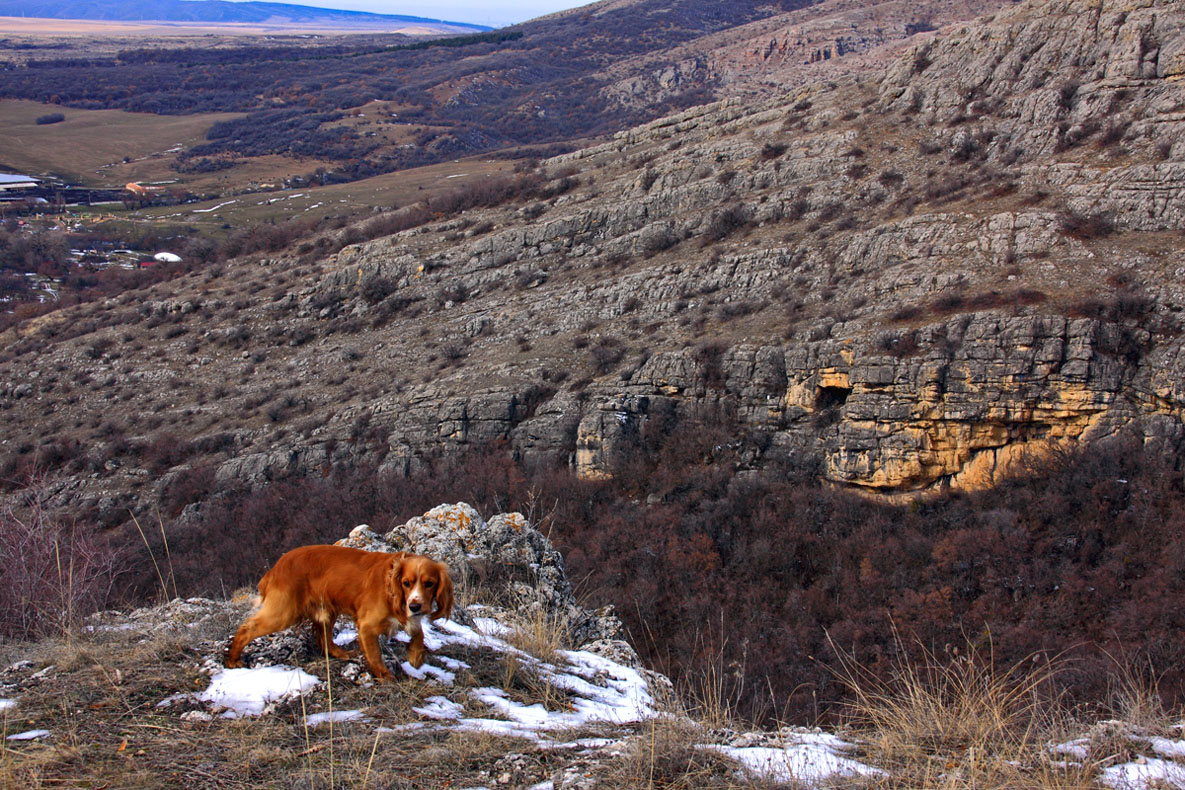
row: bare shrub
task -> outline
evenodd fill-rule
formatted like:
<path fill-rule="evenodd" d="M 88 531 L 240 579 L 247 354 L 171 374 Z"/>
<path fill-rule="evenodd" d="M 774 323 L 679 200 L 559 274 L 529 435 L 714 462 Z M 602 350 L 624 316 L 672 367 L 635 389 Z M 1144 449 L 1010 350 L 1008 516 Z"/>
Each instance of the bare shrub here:
<path fill-rule="evenodd" d="M 589 353 L 594 366 L 598 373 L 605 373 L 611 370 L 624 356 L 625 350 L 621 343 L 614 338 L 601 338 L 598 343 L 590 348 Z"/>
<path fill-rule="evenodd" d="M 701 238 L 701 247 L 722 240 L 733 233 L 749 226 L 752 221 L 750 212 L 746 207 L 738 203 L 713 212 L 706 225 Z"/>
<path fill-rule="evenodd" d="M 785 153 L 788 148 L 786 144 L 778 142 L 767 142 L 762 147 L 760 154 L 762 159 L 766 161 L 774 160 L 779 158 Z"/>
<path fill-rule="evenodd" d="M 47 482 L 42 480 L 27 488 L 21 508 L 7 505 L 0 508 L 0 556 L 4 556 L 4 570 L 0 577 L 0 637 L 16 639 L 28 639 L 67 631 L 78 624 L 83 616 L 104 607 L 111 599 L 117 579 L 128 563 L 125 551 L 93 533 L 90 527 L 59 519 L 49 511 Z"/>
<path fill-rule="evenodd" d="M 1106 148 L 1119 143 L 1123 140 L 1130 126 L 1130 121 L 1126 120 L 1121 120 L 1108 123 L 1104 128 L 1097 142 L 1098 148 Z"/>
<path fill-rule="evenodd" d="M 1070 80 L 1063 84 L 1058 89 L 1058 99 L 1060 107 L 1065 110 L 1071 109 L 1074 105 L 1074 101 L 1081 84 L 1078 80 Z"/>
<path fill-rule="evenodd" d="M 707 787 L 734 787 L 739 785 L 733 777 L 736 772 L 736 765 L 721 753 L 701 746 L 704 736 L 701 730 L 686 720 L 673 719 L 652 719 L 645 730 L 631 740 L 627 751 L 605 769 L 605 786 L 647 788 L 670 788 L 674 790 L 696 790 Z"/>
<path fill-rule="evenodd" d="M 879 334 L 876 338 L 873 345 L 877 351 L 896 357 L 907 357 L 919 352 L 920 348 L 916 332 L 912 331 L 898 332 L 891 331 Z"/>
<path fill-rule="evenodd" d="M 1086 240 L 1107 237 L 1116 231 L 1113 215 L 1107 212 L 1086 213 L 1068 210 L 1061 213 L 1058 218 L 1061 231 L 1067 235 L 1080 240 Z"/>
<path fill-rule="evenodd" d="M 891 169 L 886 169 L 878 175 L 877 180 L 881 185 L 887 189 L 895 188 L 901 185 L 904 181 L 904 176 L 898 171 Z"/>
<path fill-rule="evenodd" d="M 398 288 L 398 283 L 394 278 L 378 275 L 373 275 L 363 280 L 359 287 L 360 294 L 367 303 L 372 305 L 381 302 Z"/>

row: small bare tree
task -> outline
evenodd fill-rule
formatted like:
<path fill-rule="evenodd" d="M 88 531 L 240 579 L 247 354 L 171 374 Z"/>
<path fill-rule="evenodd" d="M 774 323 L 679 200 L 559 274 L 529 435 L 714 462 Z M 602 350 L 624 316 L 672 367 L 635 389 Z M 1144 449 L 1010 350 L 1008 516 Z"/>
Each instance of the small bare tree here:
<path fill-rule="evenodd" d="M 72 520 L 63 520 L 49 510 L 47 481 L 42 477 L 27 487 L 21 501 L 0 504 L 0 556 L 4 565 L 0 570 L 0 638 L 27 639 L 68 631 L 84 615 L 102 608 L 110 599 L 117 579 L 127 567 L 129 553 Z"/>

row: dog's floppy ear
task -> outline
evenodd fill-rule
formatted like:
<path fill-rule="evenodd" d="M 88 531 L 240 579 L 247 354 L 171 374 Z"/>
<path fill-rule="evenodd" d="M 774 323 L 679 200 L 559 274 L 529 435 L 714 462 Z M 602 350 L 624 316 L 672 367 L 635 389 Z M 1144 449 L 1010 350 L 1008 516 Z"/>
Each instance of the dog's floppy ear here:
<path fill-rule="evenodd" d="M 440 571 L 440 582 L 436 597 L 437 609 L 431 616 L 432 621 L 441 618 L 450 619 L 454 602 L 453 589 L 453 583 L 449 574 L 447 566 L 443 563 L 437 562 L 437 566 Z"/>
<path fill-rule="evenodd" d="M 403 563 L 406 556 L 404 553 L 393 554 L 389 562 L 389 567 L 386 578 L 387 592 L 390 602 L 390 607 L 395 617 L 401 625 L 406 625 L 408 621 L 406 610 L 406 601 L 402 583 L 402 577 Z"/>

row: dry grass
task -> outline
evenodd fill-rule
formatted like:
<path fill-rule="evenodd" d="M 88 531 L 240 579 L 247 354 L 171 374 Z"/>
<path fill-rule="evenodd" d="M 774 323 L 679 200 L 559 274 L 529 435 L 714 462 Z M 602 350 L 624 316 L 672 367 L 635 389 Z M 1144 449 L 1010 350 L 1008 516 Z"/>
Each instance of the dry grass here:
<path fill-rule="evenodd" d="M 729 651 L 727 643 L 714 640 L 710 643 L 701 635 L 697 640 L 700 646 L 698 653 L 706 658 L 685 673 L 677 690 L 682 707 L 682 712 L 706 727 L 714 729 L 737 728 L 740 718 L 737 708 L 737 702 L 745 693 L 746 677 L 745 668 L 746 656 L 743 650 L 735 656 Z"/>
<path fill-rule="evenodd" d="M 664 717 L 650 720 L 639 733 L 629 741 L 625 750 L 598 773 L 599 787 L 677 790 L 696 790 L 700 788 L 720 788 L 730 790 L 757 790 L 774 787 L 791 790 L 797 786 L 763 780 L 746 775 L 734 761 L 715 750 L 702 747 L 709 738 L 701 727 L 682 717 Z"/>
<path fill-rule="evenodd" d="M 1038 656 L 1002 670 L 996 667 L 990 653 L 970 647 L 962 654 L 939 656 L 919 645 L 913 658 L 906 655 L 885 678 L 840 652 L 843 667 L 837 674 L 853 699 L 848 708 L 848 721 L 868 750 L 867 759 L 888 773 L 862 785 L 869 788 L 932 788 L 938 790 L 980 788 L 1037 790 L 1088 787 L 1100 766 L 1094 761 L 1070 762 L 1049 750 L 1050 744 L 1066 741 L 1073 725 L 1054 682 L 1060 664 Z"/>
<path fill-rule="evenodd" d="M 1112 657 L 1116 670 L 1109 676 L 1109 690 L 1106 706 L 1112 717 L 1125 723 L 1145 734 L 1168 734 L 1174 724 L 1180 724 L 1180 715 L 1175 716 L 1165 708 L 1159 689 L 1159 675 L 1153 666 L 1121 657 Z"/>
<path fill-rule="evenodd" d="M 55 667 L 36 681 L 25 677 L 16 693 L 18 706 L 0 714 L 4 734 L 44 728 L 52 733 L 48 739 L 18 742 L 0 741 L 0 788 L 85 787 L 155 788 L 191 784 L 236 788 L 342 787 L 413 788 L 443 786 L 450 781 L 478 786 L 483 763 L 507 752 L 509 740 L 450 735 L 433 730 L 380 733 L 379 727 L 395 728 L 421 719 L 412 709 L 441 688 L 410 679 L 365 689 L 340 680 L 341 663 L 332 661 L 333 681 L 330 689 L 323 685 L 296 700 L 279 705 L 272 715 L 256 719 L 185 721 L 179 714 L 204 706 L 187 703 L 159 710 L 155 704 L 172 695 L 202 689 L 208 681 L 196 665 L 206 656 L 219 652 L 235 617 L 230 613 L 222 622 L 214 618 L 196 628 L 181 627 L 145 635 L 132 631 L 108 631 L 76 634 L 68 641 L 59 636 L 34 643 L 4 645 L 5 666 L 23 657 L 33 660 L 37 668 Z M 362 710 L 367 722 L 307 727 L 308 714 L 332 710 Z M 440 746 L 457 757 L 444 763 L 421 763 L 417 756 Z M 301 668 L 325 678 L 324 657 L 312 655 Z"/>
<path fill-rule="evenodd" d="M 7 100 L 0 104 L 0 159 L 21 171 L 30 173 L 55 172 L 82 183 L 120 185 L 132 180 L 171 180 L 178 176 L 167 167 L 176 157 L 167 150 L 179 145 L 187 147 L 204 142 L 206 130 L 216 122 L 242 117 L 242 113 L 215 113 L 169 116 L 108 110 L 87 110 L 22 100 Z M 37 126 L 35 118 L 51 111 L 66 115 L 62 123 Z"/>
<path fill-rule="evenodd" d="M 538 602 L 534 602 L 516 610 L 513 616 L 512 629 L 506 637 L 506 641 L 513 646 L 544 661 L 553 663 L 560 660 L 559 651 L 569 645 L 570 637 L 565 622 Z"/>

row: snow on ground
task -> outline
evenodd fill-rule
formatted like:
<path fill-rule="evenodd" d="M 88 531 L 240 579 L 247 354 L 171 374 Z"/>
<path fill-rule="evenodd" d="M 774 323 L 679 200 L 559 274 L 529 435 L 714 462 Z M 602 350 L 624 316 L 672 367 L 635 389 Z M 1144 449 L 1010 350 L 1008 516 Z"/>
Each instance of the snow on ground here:
<path fill-rule="evenodd" d="M 0 699 L 0 712 L 8 711 L 16 706 L 16 700 L 12 699 Z"/>
<path fill-rule="evenodd" d="M 328 722 L 333 722 L 366 721 L 363 712 L 359 710 L 342 710 L 330 712 L 312 714 L 307 716 L 306 720 L 308 727 L 315 727 Z"/>
<path fill-rule="evenodd" d="M 503 640 L 511 630 L 494 619 L 478 618 L 475 629 L 449 620 L 423 623 L 428 659 L 418 670 L 405 661 L 400 666 L 405 674 L 435 684 L 451 696 L 431 695 L 413 709 L 424 720 L 379 730 L 383 732 L 405 732 L 414 730 L 479 732 L 521 738 L 543 748 L 600 748 L 613 742 L 601 739 L 571 740 L 570 732 L 590 724 L 630 725 L 661 715 L 640 671 L 589 651 L 561 649 L 555 662 L 542 661 Z M 853 747 L 837 738 L 820 733 L 785 733 L 783 747 L 708 746 L 736 760 L 747 772 L 781 781 L 821 782 L 827 778 L 877 774 L 876 770 L 840 754 Z M 318 678 L 292 667 L 274 666 L 227 670 L 211 666 L 211 685 L 202 693 L 168 698 L 162 705 L 182 699 L 201 700 L 225 717 L 255 716 L 267 713 L 277 701 L 309 690 L 319 683 Z M 561 710 L 549 709 L 542 704 L 524 704 L 497 687 L 466 688 L 455 685 L 457 671 L 470 668 L 464 661 L 445 655 L 451 646 L 473 651 L 491 651 L 513 661 L 547 685 L 566 696 Z M 309 727 L 327 722 L 366 721 L 363 711 L 349 710 L 308 715 Z M 334 638 L 335 643 L 346 647 L 357 639 L 356 629 L 344 628 Z M 469 701 L 478 703 L 485 715 L 467 715 L 466 708 Z M 396 639 L 408 641 L 407 634 L 398 633 Z"/>
<path fill-rule="evenodd" d="M 1185 741 L 1179 740 L 1175 740 L 1159 737 L 1155 737 L 1151 739 L 1150 744 L 1153 751 L 1162 756 L 1168 758 L 1185 758 Z"/>
<path fill-rule="evenodd" d="M 209 704 L 212 708 L 223 711 L 223 717 L 230 718 L 261 715 L 277 702 L 302 694 L 321 683 L 318 678 L 299 669 L 281 666 L 227 669 L 213 675 L 210 685 L 206 690 L 192 697 Z"/>
<path fill-rule="evenodd" d="M 17 741 L 31 740 L 49 736 L 51 734 L 49 730 L 41 729 L 35 729 L 7 736 L 6 740 Z"/>
<path fill-rule="evenodd" d="M 1142 756 L 1131 762 L 1109 766 L 1101 771 L 1100 780 L 1103 785 L 1120 790 L 1166 790 L 1171 787 L 1185 789 L 1185 765 L 1172 760 L 1185 757 L 1185 741 L 1158 737 L 1147 738 L 1129 733 L 1134 746 L 1149 746 L 1152 751 L 1168 759 Z M 1085 737 L 1051 746 L 1050 751 L 1078 761 L 1086 760 L 1090 754 L 1091 738 Z M 1119 722 L 1107 722 L 1111 724 L 1122 724 Z"/>
<path fill-rule="evenodd" d="M 210 213 L 226 206 L 231 205 L 237 202 L 236 200 L 230 200 L 218 204 L 212 207 L 204 209 L 193 209 L 191 213 Z"/>
<path fill-rule="evenodd" d="M 722 753 L 738 762 L 750 773 L 779 782 L 798 782 L 812 785 L 822 782 L 830 777 L 850 777 L 882 774 L 883 772 L 838 754 L 836 745 L 823 740 L 807 740 L 795 742 L 789 740 L 781 747 L 758 746 L 750 747 L 733 747 L 708 744 L 704 747 Z M 846 744 L 842 744 L 844 748 L 852 748 Z"/>
<path fill-rule="evenodd" d="M 1102 783 L 1117 790 L 1146 790 L 1168 788 L 1185 788 L 1185 765 L 1156 758 L 1142 758 L 1141 762 L 1132 762 L 1108 767 L 1102 771 L 1101 779 Z"/>

